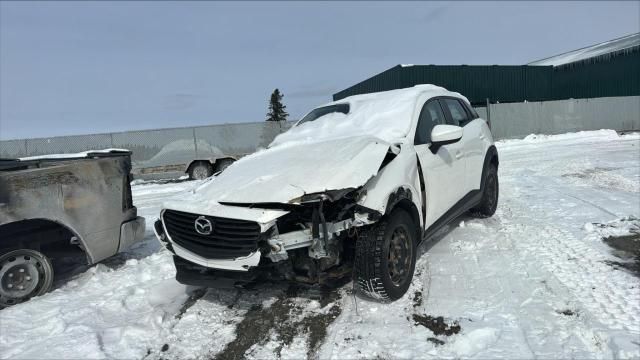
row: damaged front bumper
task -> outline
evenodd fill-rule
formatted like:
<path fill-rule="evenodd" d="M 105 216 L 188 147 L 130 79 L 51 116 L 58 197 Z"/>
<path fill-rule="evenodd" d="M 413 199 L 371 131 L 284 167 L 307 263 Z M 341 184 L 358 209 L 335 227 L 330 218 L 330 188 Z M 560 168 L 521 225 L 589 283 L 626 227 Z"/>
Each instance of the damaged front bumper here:
<path fill-rule="evenodd" d="M 176 244 L 171 244 L 175 255 L 194 263 L 210 268 L 235 271 L 246 271 L 258 265 L 260 261 L 261 255 L 260 250 L 256 251 L 245 257 L 241 257 L 233 259 L 208 259 L 187 250 Z"/>
<path fill-rule="evenodd" d="M 172 239 L 171 235 L 167 230 L 163 211 L 160 219 L 154 223 L 154 231 L 157 237 L 165 247 L 175 255 L 194 264 L 211 269 L 246 272 L 259 265 L 264 257 L 267 262 L 276 263 L 288 259 L 290 251 L 302 248 L 308 248 L 308 256 L 313 259 L 321 259 L 335 255 L 334 244 L 341 233 L 350 229 L 372 223 L 370 214 L 362 213 L 356 213 L 351 219 L 333 222 L 310 223 L 304 229 L 279 233 L 276 220 L 267 224 L 260 224 L 261 229 L 268 229 L 260 234 L 261 244 L 257 244 L 257 250 L 253 251 L 247 255 L 228 259 L 218 259 L 204 256 L 182 246 Z"/>
<path fill-rule="evenodd" d="M 253 269 L 242 271 L 224 270 L 211 268 L 189 261 L 178 256 L 173 256 L 176 269 L 176 279 L 179 283 L 187 285 L 208 287 L 225 288 L 231 288 L 242 287 L 253 282 L 263 274 Z"/>

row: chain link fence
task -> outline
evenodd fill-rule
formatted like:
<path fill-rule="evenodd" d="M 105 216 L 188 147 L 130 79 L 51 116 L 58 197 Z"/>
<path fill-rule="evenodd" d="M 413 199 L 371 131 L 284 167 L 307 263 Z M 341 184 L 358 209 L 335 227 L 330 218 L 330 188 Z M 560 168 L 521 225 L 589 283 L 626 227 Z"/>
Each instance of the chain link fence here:
<path fill-rule="evenodd" d="M 99 134 L 82 135 L 0 141 L 0 158 L 15 158 L 40 155 L 53 154 L 75 153 L 90 150 L 112 148 L 123 148 L 132 151 L 132 163 L 134 169 L 188 164 L 197 159 L 213 159 L 223 156 L 241 157 L 269 144 L 276 136 L 290 128 L 294 122 L 258 122 L 164 129 L 134 131 Z"/>

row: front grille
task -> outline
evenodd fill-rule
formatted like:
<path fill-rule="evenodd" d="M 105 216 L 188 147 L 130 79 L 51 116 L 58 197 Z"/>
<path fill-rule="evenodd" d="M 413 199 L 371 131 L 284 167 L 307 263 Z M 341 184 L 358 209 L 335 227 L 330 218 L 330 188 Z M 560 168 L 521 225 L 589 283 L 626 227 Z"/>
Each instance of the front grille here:
<path fill-rule="evenodd" d="M 202 215 L 172 210 L 165 210 L 163 216 L 164 223 L 169 236 L 176 244 L 198 255 L 212 259 L 228 259 L 246 256 L 257 250 L 258 241 L 261 235 L 259 224 L 251 221 L 205 216 L 213 225 L 213 232 L 208 235 L 199 234 L 195 228 L 195 220 Z"/>

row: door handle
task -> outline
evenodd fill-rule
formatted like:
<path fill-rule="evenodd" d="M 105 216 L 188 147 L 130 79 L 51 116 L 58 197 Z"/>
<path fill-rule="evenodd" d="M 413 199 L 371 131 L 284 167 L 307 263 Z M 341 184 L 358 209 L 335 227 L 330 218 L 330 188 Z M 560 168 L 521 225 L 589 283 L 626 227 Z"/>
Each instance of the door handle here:
<path fill-rule="evenodd" d="M 463 157 L 463 152 L 461 151 L 457 151 L 455 155 L 456 159 L 459 159 Z"/>

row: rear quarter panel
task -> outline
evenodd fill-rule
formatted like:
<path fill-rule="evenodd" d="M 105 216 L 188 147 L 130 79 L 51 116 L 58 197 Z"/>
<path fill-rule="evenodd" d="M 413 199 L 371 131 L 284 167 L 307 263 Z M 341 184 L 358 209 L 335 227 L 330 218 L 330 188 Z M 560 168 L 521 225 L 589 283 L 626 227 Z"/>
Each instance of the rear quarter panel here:
<path fill-rule="evenodd" d="M 463 127 L 463 138 L 465 142 L 466 176 L 466 183 L 467 191 L 478 190 L 480 189 L 481 182 L 485 157 L 490 146 L 493 145 L 493 138 L 487 123 L 484 119 L 478 118 L 470 122 Z"/>

